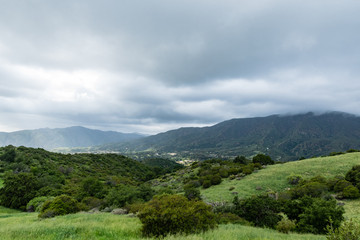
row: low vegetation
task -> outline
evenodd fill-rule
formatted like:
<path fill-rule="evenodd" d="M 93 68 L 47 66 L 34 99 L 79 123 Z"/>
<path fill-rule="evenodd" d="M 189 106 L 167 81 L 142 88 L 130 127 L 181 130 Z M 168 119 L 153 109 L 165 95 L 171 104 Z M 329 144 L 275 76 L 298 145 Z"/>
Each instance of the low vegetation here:
<path fill-rule="evenodd" d="M 19 237 L 26 232 L 32 238 L 51 239 L 55 233 L 62 239 L 70 238 L 75 239 L 94 238 L 115 239 L 119 237 L 126 239 L 157 238 L 176 239 L 212 239 L 220 233 L 230 238 L 259 239 L 259 235 L 253 232 L 266 233 L 274 239 L 325 239 L 324 235 L 337 237 L 350 231 L 357 223 L 349 223 L 343 219 L 359 215 L 359 197 L 360 153 L 334 154 L 330 157 L 309 159 L 281 164 L 277 164 L 267 155 L 259 154 L 250 159 L 240 155 L 233 160 L 214 159 L 195 163 L 185 168 L 169 163 L 164 159 L 154 159 L 145 165 L 125 157 L 113 154 L 83 154 L 67 155 L 51 153 L 41 149 L 16 148 L 9 146 L 0 149 L 0 172 L 3 186 L 0 190 L 0 204 L 8 208 L 0 208 L 0 223 L 6 221 L 7 230 L 0 230 L 6 240 L 11 236 Z M 137 230 L 125 233 L 115 229 L 115 217 L 119 222 L 129 220 Z M 110 221 L 108 226 L 91 225 L 99 231 L 72 223 L 77 218 L 80 222 L 95 221 Z M 34 229 L 25 227 L 18 234 L 9 233 L 18 230 L 14 220 L 19 221 L 19 218 L 28 219 Z M 52 218 L 63 227 L 63 231 L 47 224 L 51 223 L 48 218 Z M 111 212 L 118 214 L 134 213 L 133 218 L 104 213 Z M 37 212 L 27 213 L 7 209 L 9 208 Z M 39 225 L 48 228 L 49 233 L 39 230 Z M 304 234 L 310 233 L 323 235 L 297 235 L 293 232 Z M 96 214 L 80 213 L 81 212 L 96 212 Z M 221 201 L 216 200 L 221 195 Z M 328 166 L 324 172 L 324 165 Z M 339 200 L 346 204 L 339 204 Z M 66 220 L 70 225 L 65 225 Z"/>

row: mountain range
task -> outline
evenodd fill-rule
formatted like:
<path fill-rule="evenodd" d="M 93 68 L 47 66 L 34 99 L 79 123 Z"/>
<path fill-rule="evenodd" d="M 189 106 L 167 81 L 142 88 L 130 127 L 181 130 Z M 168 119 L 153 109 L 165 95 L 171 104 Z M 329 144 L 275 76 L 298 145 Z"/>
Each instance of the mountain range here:
<path fill-rule="evenodd" d="M 0 132 L 0 146 L 4 146 L 9 145 L 42 148 L 49 150 L 57 148 L 63 148 L 86 147 L 106 144 L 109 143 L 119 143 L 125 141 L 137 139 L 144 137 L 144 135 L 133 133 L 123 133 L 112 131 L 104 131 L 89 129 L 84 127 L 74 126 L 75 127 L 53 129 L 45 128 L 34 130 L 25 130 L 7 133 L 5 132 Z"/>
<path fill-rule="evenodd" d="M 258 153 L 264 153 L 270 155 L 273 159 L 281 161 L 288 161 L 317 156 L 327 155 L 332 152 L 339 152 L 351 149 L 360 149 L 360 116 L 337 112 L 331 112 L 323 114 L 310 113 L 294 115 L 273 115 L 264 117 L 232 119 L 212 126 L 199 128 L 193 127 L 181 128 L 146 137 L 142 134 L 94 130 L 82 127 L 57 128 L 53 129 L 46 128 L 34 130 L 26 130 L 8 133 L 0 133 L 0 146 L 10 145 L 40 148 L 51 150 L 62 148 L 80 148 L 72 152 L 90 151 L 94 152 L 103 151 L 117 152 L 137 158 L 150 157 L 167 157 L 179 159 L 207 159 L 211 157 L 231 158 L 239 155 L 243 155 L 250 158 Z M 81 146 L 87 148 L 82 150 Z"/>
<path fill-rule="evenodd" d="M 114 144 L 108 144 L 97 149 L 118 151 L 123 153 L 146 152 L 154 152 L 158 153 L 165 152 L 181 154 L 187 156 L 207 157 L 212 156 L 233 157 L 239 155 L 243 155 L 250 157 L 258 153 L 262 153 L 269 154 L 274 160 L 285 161 L 296 160 L 302 157 L 307 157 L 327 155 L 332 152 L 343 151 L 360 148 L 360 117 L 344 113 L 336 112 L 332 112 L 318 115 L 313 113 L 286 116 L 276 115 L 265 117 L 234 119 L 222 122 L 213 126 L 200 128 L 182 128 L 139 139 L 133 141 Z"/>

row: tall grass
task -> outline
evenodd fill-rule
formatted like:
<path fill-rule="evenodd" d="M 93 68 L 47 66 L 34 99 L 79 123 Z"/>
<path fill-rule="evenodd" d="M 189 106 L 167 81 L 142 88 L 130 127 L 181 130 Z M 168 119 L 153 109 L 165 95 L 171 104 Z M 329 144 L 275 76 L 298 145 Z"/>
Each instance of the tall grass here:
<path fill-rule="evenodd" d="M 0 238 L 4 240 L 11 239 L 84 239 L 141 239 L 140 226 L 140 222 L 137 218 L 133 218 L 109 214 L 92 214 L 82 213 L 63 216 L 49 219 L 39 220 L 36 213 L 18 213 L 9 215 L 0 214 Z"/>
<path fill-rule="evenodd" d="M 98 239 L 110 240 L 115 239 L 127 240 L 140 239 L 146 239 L 141 236 L 141 224 L 138 218 L 133 218 L 126 216 L 120 216 L 107 213 L 94 214 L 80 213 L 43 220 L 39 220 L 36 213 L 2 213 L 0 215 L 0 237 L 2 240 L 25 239 L 29 240 L 36 239 L 46 240 L 81 239 L 87 240 Z M 166 237 L 165 240 L 198 240 L 202 239 L 206 240 L 231 239 L 255 239 L 306 240 L 320 240 L 326 237 L 308 234 L 303 235 L 297 234 L 283 234 L 273 230 L 231 224 L 227 225 L 220 225 L 217 229 L 204 233 L 185 236 L 179 235 Z"/>
<path fill-rule="evenodd" d="M 201 194 L 206 201 L 232 201 L 234 194 L 231 192 L 237 192 L 240 198 L 244 198 L 253 195 L 267 192 L 268 191 L 282 191 L 292 186 L 287 183 L 287 177 L 292 173 L 301 175 L 305 179 L 310 178 L 317 175 L 321 175 L 327 178 L 333 177 L 337 175 L 345 175 L 347 171 L 349 171 L 353 165 L 360 164 L 360 153 L 349 153 L 342 155 L 316 158 L 274 165 L 269 166 L 257 172 L 247 176 L 240 180 L 232 180 L 226 179 L 219 185 L 210 187 L 210 188 L 201 190 Z M 230 186 L 235 188 L 233 190 L 229 191 Z"/>

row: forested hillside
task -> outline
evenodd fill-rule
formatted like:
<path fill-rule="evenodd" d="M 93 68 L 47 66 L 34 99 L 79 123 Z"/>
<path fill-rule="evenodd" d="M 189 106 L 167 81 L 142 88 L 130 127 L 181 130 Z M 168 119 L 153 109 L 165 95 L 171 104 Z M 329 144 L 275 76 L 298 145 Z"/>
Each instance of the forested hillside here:
<path fill-rule="evenodd" d="M 237 119 L 226 121 L 210 127 L 198 128 L 182 128 L 174 130 L 126 143 L 118 144 L 109 144 L 98 149 L 107 150 L 114 150 L 126 153 L 141 152 L 141 151 L 162 153 L 167 152 L 174 152 L 180 155 L 206 159 L 210 156 L 233 157 L 240 155 L 253 156 L 260 152 L 268 154 L 275 160 L 283 161 L 296 160 L 303 157 L 308 157 L 326 155 L 332 152 L 345 151 L 352 148 L 358 149 L 360 145 L 360 117 L 343 113 L 334 112 L 320 115 L 316 115 L 312 113 L 298 115 L 288 116 L 273 115 L 268 117 Z"/>

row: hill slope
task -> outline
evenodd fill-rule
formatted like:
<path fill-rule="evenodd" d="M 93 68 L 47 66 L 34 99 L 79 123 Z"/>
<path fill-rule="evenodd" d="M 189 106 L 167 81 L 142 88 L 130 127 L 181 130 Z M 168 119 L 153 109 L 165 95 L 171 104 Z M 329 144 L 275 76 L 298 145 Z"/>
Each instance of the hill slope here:
<path fill-rule="evenodd" d="M 115 150 L 123 152 L 142 151 L 172 152 L 211 155 L 216 155 L 232 157 L 238 155 L 252 156 L 260 152 L 267 153 L 275 159 L 283 161 L 294 160 L 304 157 L 309 157 L 322 155 L 326 155 L 334 151 L 343 151 L 353 148 L 360 148 L 360 117 L 342 113 L 334 113 L 316 115 L 312 113 L 290 116 L 282 116 L 276 115 L 256 118 L 234 119 L 220 123 L 210 127 L 198 128 L 181 128 L 130 142 L 121 144 L 112 144 L 102 147 L 102 149 Z"/>
<path fill-rule="evenodd" d="M 343 176 L 355 165 L 360 165 L 360 153 L 349 153 L 336 156 L 307 159 L 299 161 L 289 162 L 282 164 L 270 165 L 263 169 L 249 175 L 240 180 L 232 180 L 226 179 L 219 185 L 213 186 L 207 189 L 202 189 L 201 192 L 205 199 L 212 201 L 220 201 L 225 200 L 231 202 L 234 196 L 231 192 L 233 191 L 238 192 L 238 196 L 241 198 L 245 198 L 254 195 L 264 193 L 270 190 L 277 192 L 285 190 L 287 188 L 292 187 L 287 181 L 287 177 L 292 174 L 300 175 L 305 179 L 309 179 L 315 176 L 320 175 L 329 178 L 339 175 Z M 232 191 L 228 191 L 230 187 L 235 187 Z"/>
<path fill-rule="evenodd" d="M 106 131 L 94 130 L 82 127 L 71 127 L 67 128 L 62 128 L 50 129 L 46 128 L 34 130 L 25 130 L 8 133 L 0 132 L 0 146 L 13 145 L 15 146 L 38 147 L 50 150 L 51 149 L 62 147 L 86 147 L 105 144 L 108 143 L 121 142 L 136 139 L 143 137 L 142 135 L 132 133 L 129 134 L 111 131 Z"/>

